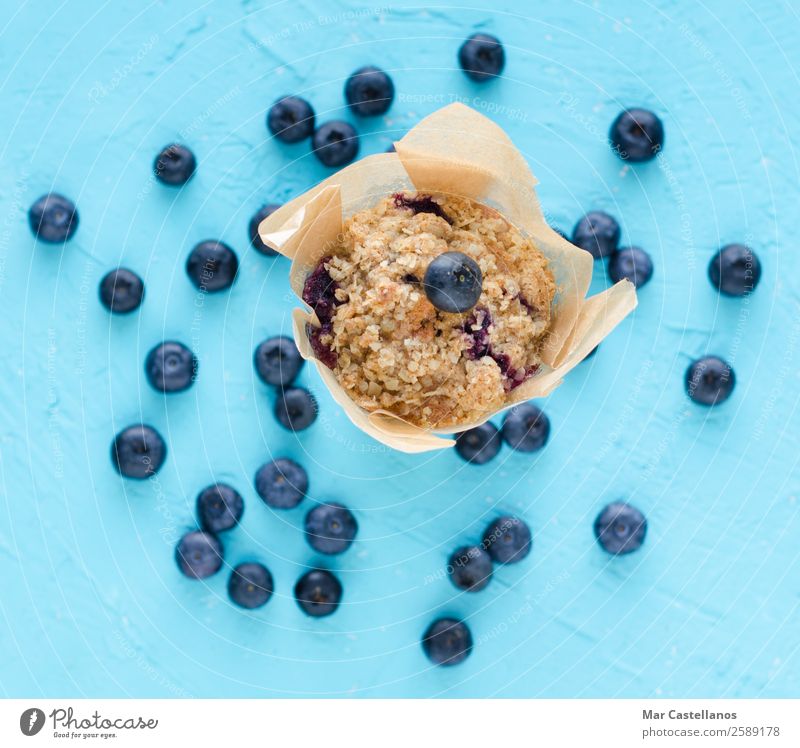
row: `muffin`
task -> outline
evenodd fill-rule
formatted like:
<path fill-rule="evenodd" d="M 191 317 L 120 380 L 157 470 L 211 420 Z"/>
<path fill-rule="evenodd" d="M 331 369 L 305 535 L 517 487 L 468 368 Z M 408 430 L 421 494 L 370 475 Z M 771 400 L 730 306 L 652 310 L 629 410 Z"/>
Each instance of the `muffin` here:
<path fill-rule="evenodd" d="M 497 211 L 469 198 L 447 194 L 408 191 L 396 192 L 346 219 L 336 241 L 305 278 L 302 297 L 315 313 L 320 325 L 308 323 L 305 330 L 316 358 L 331 370 L 353 403 L 368 412 L 388 412 L 420 428 L 442 430 L 476 422 L 505 406 L 515 388 L 535 375 L 542 365 L 542 348 L 550 327 L 556 284 L 547 260 L 535 244 Z M 469 277 L 455 279 L 468 283 L 467 298 L 442 293 L 434 269 L 454 258 L 461 261 Z"/>
<path fill-rule="evenodd" d="M 292 291 L 307 304 L 292 313 L 293 336 L 303 357 L 314 362 L 322 384 L 353 425 L 384 446 L 411 454 L 451 447 L 456 442 L 447 435 L 475 427 L 520 402 L 549 395 L 572 369 L 637 305 L 634 285 L 624 280 L 588 298 L 594 263 L 591 255 L 554 232 L 541 210 L 530 165 L 503 130 L 485 116 L 457 102 L 426 116 L 395 143 L 395 152 L 366 155 L 279 208 L 258 226 L 262 243 L 292 261 L 287 272 Z M 328 433 L 344 448 L 369 450 L 329 424 Z"/>

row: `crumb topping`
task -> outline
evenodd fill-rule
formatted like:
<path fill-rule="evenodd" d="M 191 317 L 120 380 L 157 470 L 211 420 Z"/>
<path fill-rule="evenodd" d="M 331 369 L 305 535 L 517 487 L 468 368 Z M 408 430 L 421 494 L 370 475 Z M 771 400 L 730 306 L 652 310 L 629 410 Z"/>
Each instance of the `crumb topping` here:
<path fill-rule="evenodd" d="M 466 198 L 408 193 L 393 194 L 369 209 L 358 212 L 345 222 L 340 244 L 314 268 L 305 281 L 303 299 L 315 310 L 321 326 L 308 326 L 307 333 L 316 356 L 333 371 L 352 399 L 366 411 L 387 410 L 423 428 L 448 428 L 467 423 L 501 407 L 513 389 L 535 374 L 541 364 L 540 350 L 550 322 L 555 283 L 544 256 L 529 239 L 494 210 Z M 478 304 L 469 312 L 458 314 L 439 311 L 428 300 L 421 282 L 430 260 L 447 251 L 463 252 L 478 263 L 484 280 Z"/>

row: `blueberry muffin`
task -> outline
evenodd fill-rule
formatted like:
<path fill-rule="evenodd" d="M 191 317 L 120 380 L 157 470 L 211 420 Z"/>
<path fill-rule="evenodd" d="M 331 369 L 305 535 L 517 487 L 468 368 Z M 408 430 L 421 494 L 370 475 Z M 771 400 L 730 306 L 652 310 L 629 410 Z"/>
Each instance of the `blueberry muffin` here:
<path fill-rule="evenodd" d="M 308 325 L 306 330 L 316 357 L 333 371 L 338 381 L 357 405 L 369 412 L 387 411 L 425 429 L 447 429 L 474 422 L 506 405 L 513 390 L 539 371 L 541 349 L 549 329 L 556 286 L 545 257 L 528 238 L 493 209 L 461 196 L 402 192 L 390 196 L 347 219 L 337 242 L 306 277 L 302 296 L 315 312 L 320 326 Z"/>

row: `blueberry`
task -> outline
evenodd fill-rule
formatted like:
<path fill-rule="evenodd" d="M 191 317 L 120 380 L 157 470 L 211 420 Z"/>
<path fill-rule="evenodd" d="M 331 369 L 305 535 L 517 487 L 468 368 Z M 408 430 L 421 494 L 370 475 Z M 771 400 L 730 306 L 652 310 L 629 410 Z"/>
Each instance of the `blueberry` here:
<path fill-rule="evenodd" d="M 639 549 L 644 541 L 647 529 L 647 523 L 643 514 L 634 507 L 622 502 L 616 502 L 608 505 L 601 511 L 594 523 L 594 533 L 602 548 L 610 554 L 621 555 L 633 552 Z"/>
<path fill-rule="evenodd" d="M 197 375 L 198 362 L 192 351 L 180 342 L 172 341 L 167 341 L 155 347 L 148 353 L 145 363 L 145 374 L 150 385 L 158 391 L 165 393 L 175 393 L 184 391 L 192 385 Z"/>
<path fill-rule="evenodd" d="M 263 606 L 268 602 L 274 591 L 273 577 L 267 568 L 260 563 L 252 562 L 246 562 L 238 565 L 234 568 L 228 582 L 228 593 L 231 600 L 238 606 L 248 609 L 255 609 Z"/>
<path fill-rule="evenodd" d="M 351 110 L 356 114 L 362 116 L 373 116 L 385 113 L 391 106 L 394 96 L 394 85 L 389 75 L 379 68 L 372 66 L 365 66 L 355 71 L 347 80 L 344 91 L 346 100 Z"/>
<path fill-rule="evenodd" d="M 191 282 L 199 289 L 204 292 L 217 292 L 229 288 L 233 283 L 236 277 L 238 269 L 238 259 L 234 251 L 224 243 L 213 240 L 208 240 L 198 243 L 190 252 L 186 265 L 186 271 Z"/>
<path fill-rule="evenodd" d="M 218 533 L 235 527 L 241 519 L 244 509 L 244 503 L 240 494 L 228 484 L 218 483 L 206 487 L 198 494 L 196 504 L 198 518 L 203 529 L 209 532 Z"/>
<path fill-rule="evenodd" d="M 319 569 L 313 569 L 299 578 L 294 589 L 294 594 L 299 607 L 308 615 L 314 617 L 323 617 L 334 613 L 340 603 L 342 595 L 342 586 L 339 580 L 330 571 Z"/>
<path fill-rule="evenodd" d="M 710 406 L 721 403 L 728 399 L 732 393 L 735 385 L 735 378 L 734 371 L 727 362 L 716 356 L 705 356 L 693 362 L 688 368 L 685 375 L 685 384 L 687 393 L 694 402 L 703 405 Z"/>
<path fill-rule="evenodd" d="M 51 243 L 60 243 L 69 240 L 78 228 L 79 216 L 76 207 L 73 202 L 59 194 L 51 193 L 41 197 L 33 203 L 29 210 L 29 224 L 35 236 L 40 240 Z"/>
<path fill-rule="evenodd" d="M 285 388 L 293 382 L 301 370 L 305 362 L 298 350 L 294 340 L 285 336 L 276 336 L 268 339 L 259 344 L 254 353 L 254 365 L 259 378 L 266 384 Z"/>
<path fill-rule="evenodd" d="M 453 584 L 459 589 L 472 592 L 479 591 L 486 587 L 491 579 L 492 571 L 492 560 L 489 554 L 479 546 L 463 546 L 455 550 L 448 560 L 447 570 Z"/>
<path fill-rule="evenodd" d="M 135 479 L 145 479 L 157 473 L 165 461 L 167 449 L 164 441 L 160 434 L 151 426 L 143 424 L 136 424 L 128 427 L 119 432 L 112 443 L 111 450 L 112 462 L 119 474 L 125 477 Z"/>
<path fill-rule="evenodd" d="M 441 254 L 432 260 L 427 267 L 423 280 L 423 287 L 427 297 L 433 306 L 442 311 L 452 313 L 466 312 L 476 305 L 482 291 L 482 275 L 478 264 L 470 257 L 460 252 L 450 251 Z"/>
<path fill-rule="evenodd" d="M 589 252 L 596 259 L 601 259 L 610 256 L 617 249 L 621 232 L 619 224 L 612 216 L 600 211 L 590 211 L 574 227 L 571 242 L 576 246 Z"/>
<path fill-rule="evenodd" d="M 195 156 L 190 149 L 185 146 L 173 143 L 163 148 L 156 157 L 153 165 L 155 177 L 165 185 L 174 186 L 181 186 L 188 182 L 195 172 L 197 164 Z"/>
<path fill-rule="evenodd" d="M 515 516 L 501 516 L 490 524 L 485 531 L 483 537 L 483 546 L 494 561 L 505 564 L 519 562 L 529 555 L 532 544 L 531 532 L 527 524 Z"/>
<path fill-rule="evenodd" d="M 193 531 L 184 535 L 177 545 L 175 557 L 180 571 L 187 577 L 194 579 L 204 579 L 213 575 L 219 571 L 223 562 L 223 548 L 219 540 L 211 533 L 199 531 Z"/>
<path fill-rule="evenodd" d="M 313 109 L 307 101 L 297 96 L 285 96 L 275 102 L 269 110 L 267 116 L 267 126 L 269 130 L 277 139 L 287 143 L 296 143 L 312 135 L 315 125 L 315 114 Z"/>
<path fill-rule="evenodd" d="M 266 245 L 261 241 L 258 231 L 259 224 L 282 206 L 279 204 L 267 204 L 258 210 L 251 218 L 249 224 L 249 237 L 252 245 L 257 251 L 266 256 L 277 256 L 279 253 Z"/>
<path fill-rule="evenodd" d="M 608 266 L 609 277 L 615 282 L 625 279 L 631 281 L 636 288 L 640 288 L 651 279 L 653 272 L 653 265 L 649 254 L 640 248 L 636 246 L 621 248 L 612 254 Z"/>
<path fill-rule="evenodd" d="M 472 649 L 473 643 L 471 633 L 466 624 L 459 620 L 447 617 L 443 617 L 433 622 L 424 633 L 422 641 L 423 652 L 436 665 L 451 666 L 461 663 L 468 657 Z"/>
<path fill-rule="evenodd" d="M 410 209 L 415 215 L 421 213 L 430 213 L 439 217 L 452 225 L 453 221 L 451 217 L 444 211 L 440 204 L 429 195 L 416 195 L 412 197 L 408 196 L 405 192 L 398 192 L 393 195 L 393 200 L 395 207 L 405 209 Z"/>
<path fill-rule="evenodd" d="M 609 138 L 613 148 L 621 159 L 633 162 L 643 162 L 653 159 L 663 146 L 664 140 L 664 131 L 662 122 L 653 112 L 643 109 L 635 108 L 622 111 L 613 122 L 610 129 Z"/>
<path fill-rule="evenodd" d="M 255 484 L 256 492 L 268 506 L 278 509 L 290 509 L 298 505 L 305 496 L 309 485 L 307 473 L 300 465 L 288 458 L 279 458 L 262 466 L 257 472 L 255 478 Z"/>
<path fill-rule="evenodd" d="M 487 422 L 457 435 L 455 447 L 456 452 L 466 461 L 478 465 L 486 464 L 497 455 L 500 449 L 502 441 L 499 431 L 493 424 Z"/>
<path fill-rule="evenodd" d="M 356 536 L 358 529 L 357 521 L 351 512 L 343 505 L 336 503 L 319 504 L 309 511 L 305 519 L 305 529 L 306 537 L 311 547 L 321 553 L 333 555 L 341 553 L 348 549 Z"/>
<path fill-rule="evenodd" d="M 316 400 L 308 390 L 297 387 L 290 387 L 279 391 L 274 410 L 275 416 L 279 422 L 284 428 L 294 431 L 301 431 L 311 426 L 317 417 L 318 408 Z"/>
<path fill-rule="evenodd" d="M 755 253 L 747 246 L 740 244 L 730 244 L 722 247 L 719 251 L 711 260 L 708 267 L 708 273 L 711 283 L 722 293 L 729 296 L 743 296 L 753 291 L 759 282 L 761 275 L 761 264 Z"/>
<path fill-rule="evenodd" d="M 477 82 L 483 82 L 500 75 L 505 65 L 505 53 L 502 45 L 496 37 L 482 33 L 476 33 L 467 39 L 459 49 L 458 58 L 461 67 L 469 78 Z"/>
<path fill-rule="evenodd" d="M 312 147 L 315 154 L 322 164 L 328 167 L 339 167 L 354 161 L 359 149 L 359 142 L 356 130 L 347 122 L 335 120 L 322 124 L 314 133 L 312 139 Z"/>
<path fill-rule="evenodd" d="M 128 269 L 120 267 L 109 272 L 102 279 L 99 286 L 99 294 L 100 300 L 104 307 L 113 313 L 124 314 L 134 311 L 141 305 L 144 295 L 144 285 L 142 279 L 135 273 Z"/>
<path fill-rule="evenodd" d="M 502 428 L 502 435 L 507 444 L 514 449 L 521 452 L 533 452 L 543 448 L 548 439 L 550 431 L 550 423 L 548 417 L 536 406 L 531 403 L 522 403 L 513 407 L 505 417 Z"/>

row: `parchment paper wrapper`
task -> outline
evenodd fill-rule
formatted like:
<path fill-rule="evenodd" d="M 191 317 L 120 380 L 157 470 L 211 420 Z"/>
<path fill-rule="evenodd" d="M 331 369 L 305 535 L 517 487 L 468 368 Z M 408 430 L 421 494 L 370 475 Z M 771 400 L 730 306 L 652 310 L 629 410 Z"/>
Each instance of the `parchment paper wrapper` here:
<path fill-rule="evenodd" d="M 429 115 L 395 144 L 396 152 L 366 157 L 340 171 L 273 213 L 258 226 L 262 242 L 291 259 L 290 286 L 300 299 L 306 276 L 336 244 L 345 218 L 401 189 L 457 194 L 493 207 L 530 237 L 548 259 L 558 290 L 552 306 L 552 326 L 542 353 L 544 364 L 536 375 L 511 391 L 502 411 L 519 402 L 549 394 L 578 363 L 637 305 L 633 284 L 624 280 L 602 293 L 586 299 L 593 268 L 593 256 L 560 237 L 546 223 L 535 192 L 536 181 L 525 160 L 502 129 L 486 117 L 457 102 Z M 455 430 L 427 431 L 384 411 L 368 412 L 356 405 L 337 381 L 333 372 L 315 358 L 305 332 L 306 323 L 320 325 L 315 313 L 306 307 L 293 312 L 295 342 L 304 358 L 313 360 L 327 388 L 355 425 L 385 445 L 406 452 L 422 452 L 452 446 L 454 440 L 437 435 Z M 497 413 L 488 413 L 478 421 L 458 427 L 460 432 L 486 421 Z"/>

